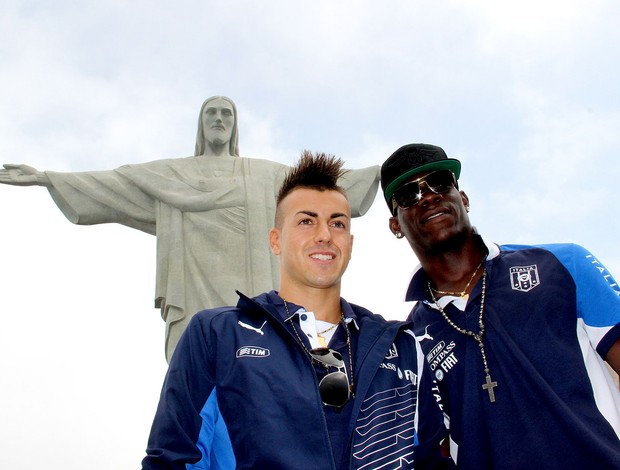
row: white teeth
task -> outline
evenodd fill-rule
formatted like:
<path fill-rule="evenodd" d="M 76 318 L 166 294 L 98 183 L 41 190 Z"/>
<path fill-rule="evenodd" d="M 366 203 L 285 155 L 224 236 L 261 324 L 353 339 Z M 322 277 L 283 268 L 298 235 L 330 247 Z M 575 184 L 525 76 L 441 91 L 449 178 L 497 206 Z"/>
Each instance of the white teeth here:
<path fill-rule="evenodd" d="M 333 259 L 333 256 L 331 255 L 318 254 L 314 254 L 310 256 L 312 258 L 325 261 Z"/>
<path fill-rule="evenodd" d="M 435 218 L 444 214 L 443 212 L 439 212 L 441 213 L 437 213 L 427 218 L 427 220 L 429 220 Z"/>

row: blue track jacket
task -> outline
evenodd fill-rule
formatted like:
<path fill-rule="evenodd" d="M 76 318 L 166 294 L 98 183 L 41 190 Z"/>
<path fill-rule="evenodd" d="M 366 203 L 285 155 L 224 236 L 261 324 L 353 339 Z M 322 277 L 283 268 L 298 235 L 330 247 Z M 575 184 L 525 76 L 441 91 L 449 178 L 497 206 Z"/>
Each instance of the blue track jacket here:
<path fill-rule="evenodd" d="M 152 428 L 143 469 L 229 469 L 234 468 L 305 469 L 336 470 L 323 403 L 320 397 L 316 373 L 307 355 L 274 301 L 277 295 L 273 291 L 251 299 L 241 294 L 236 308 L 228 307 L 203 311 L 193 317 L 178 345 L 171 361 Z M 350 437 L 339 468 L 371 469 L 380 468 L 413 468 L 415 459 L 415 468 L 451 468 L 451 463 L 440 458 L 438 445 L 445 435 L 439 397 L 429 369 L 411 331 L 409 323 L 389 321 L 364 309 L 340 300 L 345 317 L 354 319 L 359 329 L 353 354 L 356 388 L 346 435 Z"/>

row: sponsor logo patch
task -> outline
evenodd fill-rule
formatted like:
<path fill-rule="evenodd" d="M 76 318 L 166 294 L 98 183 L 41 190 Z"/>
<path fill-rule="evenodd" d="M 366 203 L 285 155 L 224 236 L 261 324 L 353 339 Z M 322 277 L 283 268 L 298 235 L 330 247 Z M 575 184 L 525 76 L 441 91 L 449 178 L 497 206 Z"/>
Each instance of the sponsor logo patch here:
<path fill-rule="evenodd" d="M 447 344 L 443 341 L 440 341 L 426 356 L 428 362 L 431 370 L 438 381 L 442 381 L 446 375 L 458 362 L 454 349 L 456 345 L 453 341 Z"/>
<path fill-rule="evenodd" d="M 524 292 L 528 292 L 540 284 L 540 280 L 537 265 L 532 265 L 528 266 L 515 266 L 510 268 L 511 286 L 513 290 Z"/>
<path fill-rule="evenodd" d="M 270 356 L 270 350 L 265 348 L 254 346 L 245 346 L 238 349 L 236 353 L 237 358 L 251 357 L 258 358 L 262 358 Z"/>

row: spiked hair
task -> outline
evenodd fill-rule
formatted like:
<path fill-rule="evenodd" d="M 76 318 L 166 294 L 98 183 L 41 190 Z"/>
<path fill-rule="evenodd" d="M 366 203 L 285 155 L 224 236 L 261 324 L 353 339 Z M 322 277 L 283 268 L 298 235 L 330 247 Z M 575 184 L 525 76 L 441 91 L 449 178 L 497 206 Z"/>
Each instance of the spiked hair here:
<path fill-rule="evenodd" d="M 313 153 L 304 149 L 296 166 L 292 167 L 285 178 L 278 193 L 277 200 L 277 205 L 291 192 L 295 189 L 300 187 L 319 190 L 319 191 L 330 190 L 335 190 L 340 192 L 346 196 L 346 192 L 342 187 L 338 185 L 338 179 L 344 175 L 347 171 L 342 168 L 344 163 L 342 160 L 334 156 L 323 153 Z"/>
<path fill-rule="evenodd" d="M 344 164 L 343 160 L 332 155 L 321 153 L 313 153 L 304 149 L 297 164 L 289 170 L 281 186 L 277 195 L 276 214 L 276 225 L 278 225 L 280 204 L 284 198 L 297 188 L 304 188 L 325 191 L 330 190 L 339 192 L 346 197 L 346 191 L 338 183 L 338 179 L 348 172 L 342 168 Z"/>

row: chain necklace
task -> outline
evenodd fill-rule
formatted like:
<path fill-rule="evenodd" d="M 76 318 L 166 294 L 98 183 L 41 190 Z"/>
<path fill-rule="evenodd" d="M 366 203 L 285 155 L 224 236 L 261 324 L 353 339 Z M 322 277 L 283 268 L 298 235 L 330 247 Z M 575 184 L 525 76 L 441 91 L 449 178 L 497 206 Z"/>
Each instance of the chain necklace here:
<path fill-rule="evenodd" d="M 461 292 L 451 291 L 444 291 L 434 288 L 429 284 L 430 289 L 436 293 L 446 295 L 451 295 L 459 297 L 464 297 L 466 301 L 470 295 L 466 294 L 467 290 L 470 286 L 477 273 L 482 265 L 484 260 L 487 257 L 485 256 L 473 272 L 468 282 L 464 288 Z"/>
<path fill-rule="evenodd" d="M 438 303 L 433 293 L 433 290 L 429 281 L 428 287 L 431 298 L 442 315 L 448 323 L 451 326 L 460 333 L 474 338 L 477 342 L 481 352 L 486 380 L 485 384 L 482 385 L 482 390 L 488 390 L 490 402 L 496 402 L 495 397 L 494 388 L 498 386 L 497 382 L 492 381 L 489 369 L 483 341 L 483 337 L 485 330 L 485 326 L 483 322 L 483 315 L 485 302 L 487 269 L 485 268 L 482 275 L 482 283 L 481 300 L 478 324 L 479 322 L 479 332 L 477 333 L 459 327 L 449 318 L 442 307 Z"/>
<path fill-rule="evenodd" d="M 352 353 L 350 337 L 350 333 L 346 324 L 344 315 L 341 311 L 341 319 L 337 324 L 321 333 L 324 333 L 330 329 L 338 326 L 342 321 L 347 337 L 347 344 L 349 356 L 349 365 L 350 383 L 349 387 L 351 395 L 354 399 L 354 377 L 353 368 Z M 296 336 L 304 351 L 312 363 L 316 363 L 317 362 L 311 355 L 296 328 L 289 311 L 287 301 L 283 299 L 285 308 L 287 315 L 287 319 L 290 323 Z"/>
<path fill-rule="evenodd" d="M 327 343 L 326 339 L 323 335 L 337 327 L 339 323 L 337 323 L 332 325 L 326 329 L 322 331 L 317 331 L 317 339 L 319 343 L 322 347 L 327 347 Z"/>

